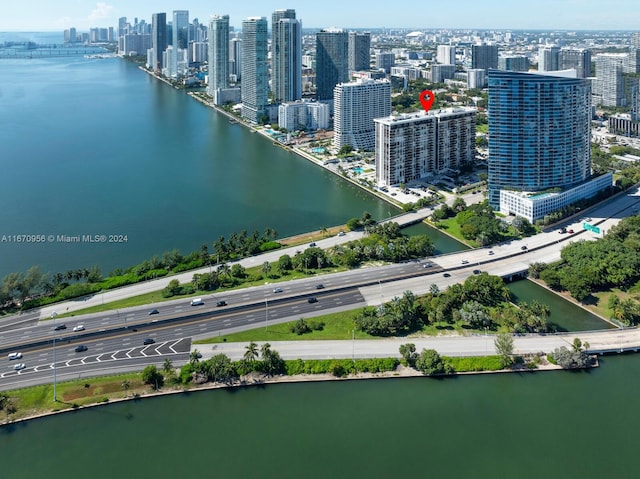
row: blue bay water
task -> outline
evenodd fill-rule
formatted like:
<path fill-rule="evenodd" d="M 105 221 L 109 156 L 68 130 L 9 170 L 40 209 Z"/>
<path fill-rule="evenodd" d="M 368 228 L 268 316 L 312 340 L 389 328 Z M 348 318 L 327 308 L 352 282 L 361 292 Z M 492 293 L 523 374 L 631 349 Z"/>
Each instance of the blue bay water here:
<path fill-rule="evenodd" d="M 376 220 L 395 214 L 397 209 L 330 173 L 289 152 L 273 146 L 270 141 L 238 125 L 229 124 L 226 118 L 120 59 L 88 59 L 79 57 L 47 60 L 7 60 L 0 63 L 0 165 L 3 172 L 0 191 L 0 235 L 54 235 L 56 241 L 33 244 L 4 241 L 0 244 L 0 276 L 38 264 L 48 272 L 101 265 L 104 274 L 117 267 L 126 267 L 174 248 L 186 253 L 234 232 L 275 228 L 281 237 L 340 224 L 368 210 Z M 57 241 L 57 235 L 126 235 L 126 243 L 66 244 Z"/>

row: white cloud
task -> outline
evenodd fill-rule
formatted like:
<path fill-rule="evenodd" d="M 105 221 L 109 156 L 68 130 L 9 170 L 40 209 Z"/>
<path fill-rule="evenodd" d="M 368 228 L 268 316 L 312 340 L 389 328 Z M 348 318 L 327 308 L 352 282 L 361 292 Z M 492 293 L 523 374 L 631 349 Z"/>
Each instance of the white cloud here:
<path fill-rule="evenodd" d="M 89 22 L 93 22 L 105 19 L 110 18 L 114 7 L 104 2 L 98 2 L 95 8 L 88 17 Z"/>

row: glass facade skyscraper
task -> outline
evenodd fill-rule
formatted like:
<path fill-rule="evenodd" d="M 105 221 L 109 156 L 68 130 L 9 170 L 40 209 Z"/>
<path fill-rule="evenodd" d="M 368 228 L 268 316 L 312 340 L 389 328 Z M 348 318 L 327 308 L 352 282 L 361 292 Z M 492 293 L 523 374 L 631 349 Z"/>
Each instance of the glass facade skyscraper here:
<path fill-rule="evenodd" d="M 348 33 L 342 30 L 328 29 L 316 33 L 316 82 L 317 90 L 316 97 L 318 101 L 327 100 L 333 100 L 334 90 L 335 86 L 340 83 L 347 82 L 349 74 L 348 67 Z"/>
<path fill-rule="evenodd" d="M 302 26 L 300 21 L 296 20 L 295 10 L 291 9 L 277 10 L 272 14 L 272 88 L 276 102 L 296 101 L 302 98 Z"/>
<path fill-rule="evenodd" d="M 490 205 L 497 209 L 500 205 L 500 189 L 528 192 L 541 192 L 549 190 L 570 188 L 588 179 L 591 175 L 590 128 L 591 87 L 587 79 L 563 76 L 563 71 L 545 75 L 519 72 L 490 70 L 488 74 L 489 149 L 488 180 Z"/>
<path fill-rule="evenodd" d="M 155 70 L 160 70 L 167 65 L 163 65 L 163 54 L 167 47 L 167 36 L 166 13 L 154 13 L 152 16 L 152 35 L 153 63 L 152 68 Z"/>
<path fill-rule="evenodd" d="M 242 117 L 257 124 L 265 113 L 268 102 L 269 81 L 268 62 L 268 44 L 267 21 L 265 17 L 250 17 L 242 22 L 242 83 L 241 87 L 242 109 Z"/>
<path fill-rule="evenodd" d="M 216 15 L 211 18 L 209 26 L 209 53 L 208 57 L 209 75 L 209 94 L 214 98 L 214 102 L 217 104 L 215 100 L 217 90 L 228 88 L 229 84 L 229 15 L 220 16 Z"/>

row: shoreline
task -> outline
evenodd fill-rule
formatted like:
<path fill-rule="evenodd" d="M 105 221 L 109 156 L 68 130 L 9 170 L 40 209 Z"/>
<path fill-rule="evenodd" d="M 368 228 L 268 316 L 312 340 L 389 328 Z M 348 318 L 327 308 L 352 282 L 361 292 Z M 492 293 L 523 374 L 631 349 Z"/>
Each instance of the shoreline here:
<path fill-rule="evenodd" d="M 360 182 L 352 178 L 340 174 L 325 165 L 323 161 L 313 156 L 312 154 L 305 151 L 300 148 L 285 144 L 273 139 L 260 128 L 248 123 L 242 119 L 209 102 L 197 95 L 198 92 L 186 92 L 190 97 L 202 104 L 225 116 L 230 120 L 233 120 L 234 124 L 238 124 L 247 128 L 253 133 L 257 133 L 271 141 L 273 145 L 281 148 L 311 162 L 316 165 L 321 167 L 326 170 L 360 188 L 370 194 L 384 201 L 392 206 L 402 210 L 402 204 L 394 201 L 386 196 L 378 192 L 367 187 Z M 156 74 L 152 76 L 157 78 Z"/>
<path fill-rule="evenodd" d="M 269 385 L 309 383 L 336 381 L 356 381 L 363 380 L 419 378 L 442 380 L 462 376 L 484 375 L 489 374 L 529 373 L 553 371 L 566 371 L 559 366 L 546 362 L 534 369 L 530 369 L 522 367 L 492 371 L 469 371 L 450 374 L 440 374 L 428 376 L 415 369 L 401 365 L 393 371 L 374 373 L 362 373 L 341 377 L 326 373 L 314 375 L 310 374 L 270 376 L 256 375 L 245 376 L 233 383 L 205 383 L 186 388 L 171 389 L 132 394 L 117 398 L 111 398 L 107 401 L 97 400 L 93 403 L 64 409 L 39 412 L 22 417 L 0 423 L 0 429 L 6 427 L 52 416 L 76 412 L 86 409 L 96 408 L 129 401 L 136 401 L 180 394 L 187 394 L 222 389 L 238 389 Z M 591 369 L 600 367 L 596 357 L 594 364 L 584 369 Z"/>

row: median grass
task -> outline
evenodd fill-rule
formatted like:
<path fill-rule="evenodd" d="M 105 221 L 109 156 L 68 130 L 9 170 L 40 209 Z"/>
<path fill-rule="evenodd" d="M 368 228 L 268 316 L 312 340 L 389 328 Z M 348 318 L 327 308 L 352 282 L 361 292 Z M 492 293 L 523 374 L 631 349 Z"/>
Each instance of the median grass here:
<path fill-rule="evenodd" d="M 354 329 L 354 319 L 361 309 L 357 309 L 351 311 L 336 313 L 310 318 L 304 318 L 308 324 L 317 323 L 325 323 L 322 329 L 299 335 L 291 331 L 291 327 L 295 324 L 295 321 L 277 324 L 257 324 L 255 329 L 210 338 L 194 342 L 194 344 L 208 344 L 226 342 L 275 341 L 318 340 L 350 340 L 355 332 L 355 339 L 380 339 L 365 333 Z"/>
<path fill-rule="evenodd" d="M 313 323 L 324 323 L 322 330 L 315 330 L 302 334 L 294 333 L 292 329 L 297 320 L 289 322 L 274 324 L 257 323 L 254 329 L 194 341 L 193 344 L 209 344 L 227 342 L 274 341 L 325 340 L 351 340 L 355 335 L 355 339 L 385 339 L 381 336 L 376 336 L 360 331 L 354 327 L 354 318 L 361 313 L 362 307 L 358 309 L 308 318 L 303 318 L 311 327 Z M 405 336 L 409 343 L 412 337 L 427 336 L 436 336 L 446 334 L 456 334 L 463 335 L 473 331 L 467 325 L 461 322 L 455 323 L 437 322 L 423 327 L 419 332 Z"/>

